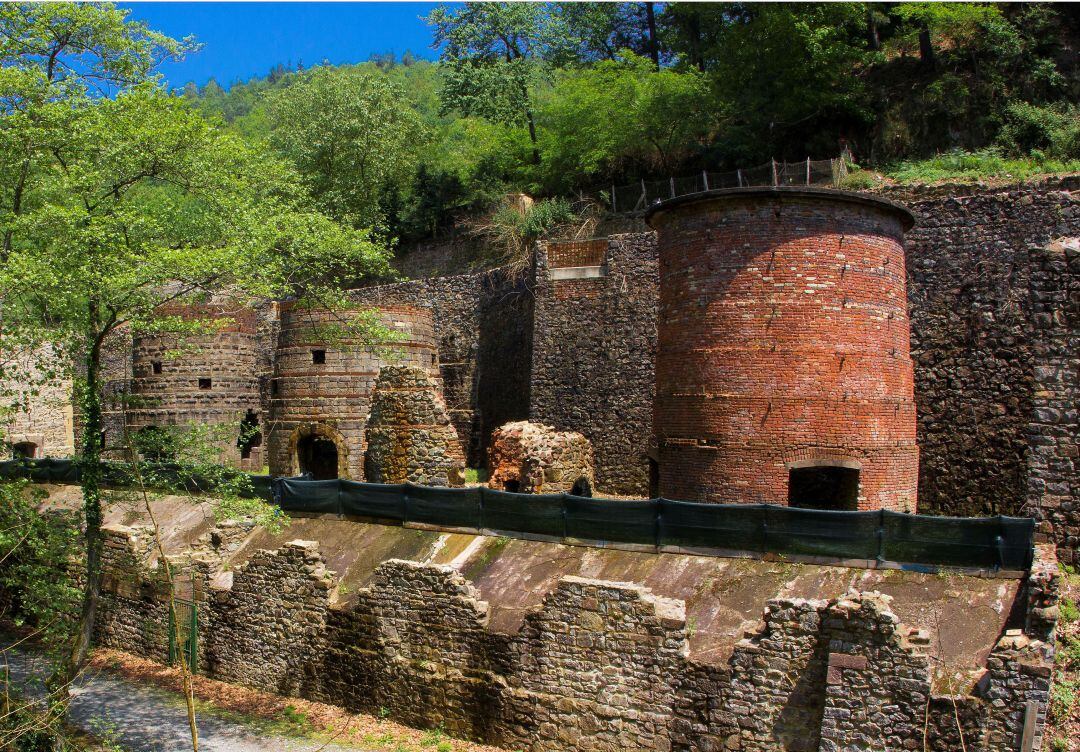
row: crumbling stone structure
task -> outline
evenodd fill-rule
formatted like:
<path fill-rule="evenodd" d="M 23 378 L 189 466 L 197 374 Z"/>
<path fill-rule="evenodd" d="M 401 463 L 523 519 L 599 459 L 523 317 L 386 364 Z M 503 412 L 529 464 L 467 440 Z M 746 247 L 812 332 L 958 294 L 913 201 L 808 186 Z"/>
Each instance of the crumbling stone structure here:
<path fill-rule="evenodd" d="M 547 750 L 645 749 L 822 752 L 897 752 L 914 748 L 951 752 L 962 735 L 966 748 L 1000 752 L 1019 752 L 1025 736 L 1039 750 L 1050 685 L 1054 590 L 1052 548 L 1041 547 L 1032 583 L 1013 609 L 1030 628 L 1011 627 L 994 643 L 978 681 L 939 688 L 933 682 L 934 643 L 924 630 L 901 622 L 886 594 L 853 590 L 832 599 L 774 598 L 767 602 L 760 625 L 748 631 L 726 658 L 706 660 L 692 650 L 695 628 L 681 600 L 657 596 L 640 584 L 563 575 L 514 629 L 494 628 L 491 606 L 471 580 L 452 566 L 394 559 L 382 561 L 355 594 L 343 595 L 326 560 L 342 552 L 322 550 L 316 542 L 296 540 L 272 550 L 254 550 L 237 566 L 203 573 L 198 584 L 200 664 L 207 675 L 273 692 L 339 704 L 354 711 L 386 710 L 397 719 L 419 726 L 441 724 L 451 733 L 513 748 Z M 98 642 L 162 660 L 162 598 L 134 529 L 110 529 Z"/>
<path fill-rule="evenodd" d="M 577 432 L 558 432 L 549 426 L 525 421 L 507 423 L 493 433 L 489 448 L 489 488 L 525 493 L 572 493 L 576 495 L 591 496 L 594 483 L 593 454 L 589 440 Z"/>
<path fill-rule="evenodd" d="M 450 421 L 437 381 L 432 376 L 430 370 L 413 366 L 383 365 L 375 387 L 366 433 L 365 478 L 374 483 L 412 483 L 435 486 L 460 486 L 463 480 L 465 461 L 457 433 Z"/>
<path fill-rule="evenodd" d="M 839 509 L 915 511 L 918 472 L 914 394 L 905 287 L 903 232 L 913 223 L 910 214 L 896 204 L 829 189 L 728 189 L 667 201 L 651 209 L 648 219 L 659 232 L 660 298 L 654 426 L 658 448 L 659 494 L 672 498 L 729 503 L 771 503 Z"/>
<path fill-rule="evenodd" d="M 430 311 L 407 306 L 384 306 L 374 309 L 378 321 L 400 336 L 399 341 L 372 349 L 347 328 L 357 317 L 368 316 L 373 309 L 365 307 L 343 312 L 282 306 L 280 331 L 270 398 L 272 420 L 269 438 L 269 462 L 271 474 L 288 476 L 310 471 L 318 480 L 337 477 L 364 480 L 365 429 L 371 407 L 371 397 L 381 366 L 394 361 L 420 368 L 435 377 L 438 373 L 438 360 Z"/>
<path fill-rule="evenodd" d="M 257 472 L 262 468 L 261 435 L 259 431 L 261 411 L 257 365 L 258 349 L 256 311 L 244 306 L 219 304 L 196 307 L 175 305 L 162 309 L 162 315 L 202 321 L 216 328 L 211 334 L 181 337 L 168 334 L 145 334 L 134 337 L 132 352 L 131 402 L 126 411 L 128 427 L 132 435 L 157 428 L 192 424 L 219 427 L 227 436 L 217 437 L 225 462 Z M 241 437 L 243 423 L 252 435 Z"/>

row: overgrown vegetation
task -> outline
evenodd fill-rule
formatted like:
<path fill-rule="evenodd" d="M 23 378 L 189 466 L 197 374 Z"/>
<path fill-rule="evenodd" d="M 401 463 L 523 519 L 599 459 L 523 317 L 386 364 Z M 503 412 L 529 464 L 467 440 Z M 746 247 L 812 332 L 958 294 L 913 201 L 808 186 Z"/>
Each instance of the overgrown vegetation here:
<path fill-rule="evenodd" d="M 1047 733 L 1049 748 L 1055 752 L 1074 752 L 1076 746 L 1069 746 L 1080 739 L 1080 576 L 1072 568 L 1064 568 L 1062 595 L 1059 605 L 1059 618 L 1054 673 L 1054 685 L 1050 703 Z"/>
<path fill-rule="evenodd" d="M 246 138 L 271 142 L 289 156 L 284 129 L 325 127 L 334 138 L 355 119 L 401 123 L 412 138 L 376 144 L 368 153 L 386 161 L 381 179 L 363 181 L 364 206 L 378 205 L 377 225 L 393 238 L 419 239 L 471 221 L 505 226 L 498 206 L 507 193 L 573 200 L 617 184 L 759 164 L 769 159 L 834 158 L 846 149 L 867 169 L 850 180 L 850 188 L 872 187 L 874 170 L 901 182 L 991 178 L 1022 179 L 1036 174 L 1075 171 L 1080 159 L 1080 73 L 1074 49 L 1080 36 L 1080 12 L 1068 4 L 972 3 L 664 3 L 588 3 L 473 4 L 435 10 L 429 17 L 439 62 L 381 55 L 366 63 L 334 69 L 286 70 L 279 66 L 266 77 L 234 85 L 226 92 L 216 82 L 184 91 L 207 116 L 220 118 Z M 364 89 L 370 101 L 341 114 L 300 92 L 335 82 L 345 100 L 345 82 Z M 316 195 L 323 195 L 325 159 L 314 165 L 305 155 L 291 155 Z M 295 103 L 288 121 L 272 115 L 283 100 Z"/>

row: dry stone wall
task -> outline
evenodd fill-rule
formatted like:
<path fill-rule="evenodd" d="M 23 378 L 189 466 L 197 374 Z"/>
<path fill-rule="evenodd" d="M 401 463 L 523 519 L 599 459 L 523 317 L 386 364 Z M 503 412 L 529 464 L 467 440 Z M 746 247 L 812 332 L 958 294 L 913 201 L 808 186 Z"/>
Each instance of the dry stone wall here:
<path fill-rule="evenodd" d="M 375 483 L 413 483 L 432 486 L 459 486 L 463 483 L 464 458 L 456 430 L 450 421 L 438 384 L 427 370 L 415 367 L 391 365 L 382 367 L 372 398 L 372 406 L 366 432 L 365 479 Z"/>
<path fill-rule="evenodd" d="M 646 495 L 649 491 L 649 460 L 647 450 L 652 432 L 652 406 L 655 382 L 656 326 L 658 299 L 658 263 L 655 237 L 651 232 L 610 236 L 598 277 L 556 279 L 545 245 L 540 245 L 536 254 L 530 420 L 551 425 L 562 431 L 579 431 L 587 437 L 594 448 L 597 485 L 601 492 Z"/>
<path fill-rule="evenodd" d="M 972 692 L 951 699 L 935 693 L 931 683 L 928 638 L 919 628 L 902 625 L 883 594 L 854 591 L 833 600 L 776 599 L 769 602 L 760 625 L 738 642 L 729 658 L 705 664 L 689 656 L 688 639 L 693 629 L 682 602 L 656 597 L 640 584 L 562 577 L 515 633 L 495 632 L 489 627 L 490 607 L 461 572 L 448 566 L 389 559 L 378 566 L 368 584 L 352 594 L 338 591 L 316 543 L 295 540 L 274 551 L 256 551 L 234 571 L 218 571 L 204 600 L 206 616 L 200 623 L 201 664 L 207 675 L 273 692 L 334 703 L 356 711 L 387 711 L 395 718 L 424 728 L 441 724 L 451 733 L 522 750 L 679 750 L 687 752 L 888 752 L 912 749 L 953 751 L 962 733 L 967 748 L 995 752 L 1018 752 L 1026 723 L 1044 721 L 1049 694 L 1053 647 L 1040 636 L 1053 624 L 1053 580 L 1042 575 L 1054 566 L 1052 548 L 1042 547 L 1028 602 L 1044 609 L 1034 630 L 1010 629 L 992 650 L 982 679 Z M 142 553 L 138 531 L 117 529 L 111 542 L 99 642 L 163 660 L 162 612 L 152 587 L 153 571 L 138 571 Z M 1038 750 L 1040 727 L 1032 727 Z"/>

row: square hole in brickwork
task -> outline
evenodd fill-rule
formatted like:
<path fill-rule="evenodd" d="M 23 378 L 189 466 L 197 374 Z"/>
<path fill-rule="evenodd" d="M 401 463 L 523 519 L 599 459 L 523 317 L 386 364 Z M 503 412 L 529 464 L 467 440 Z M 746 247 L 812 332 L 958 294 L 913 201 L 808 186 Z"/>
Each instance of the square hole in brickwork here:
<path fill-rule="evenodd" d="M 311 351 L 312 359 L 312 364 L 325 364 L 326 360 L 326 351 L 321 349 L 316 349 Z"/>
<path fill-rule="evenodd" d="M 210 377 L 198 378 L 198 385 L 199 389 L 206 390 L 211 389 L 212 385 L 212 381 Z"/>
<path fill-rule="evenodd" d="M 826 465 L 808 467 L 794 468 L 789 471 L 789 487 L 788 502 L 789 506 L 809 509 L 854 511 L 858 509 L 859 470 L 842 466 Z"/>
<path fill-rule="evenodd" d="M 152 361 L 152 370 L 153 374 L 157 375 L 162 373 L 163 366 L 161 361 Z"/>

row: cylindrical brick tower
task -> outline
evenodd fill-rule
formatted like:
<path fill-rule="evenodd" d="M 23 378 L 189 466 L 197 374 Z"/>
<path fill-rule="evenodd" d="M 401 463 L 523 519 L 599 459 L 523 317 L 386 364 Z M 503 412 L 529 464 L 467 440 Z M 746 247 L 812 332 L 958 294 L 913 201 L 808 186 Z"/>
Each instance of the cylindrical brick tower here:
<path fill-rule="evenodd" d="M 913 223 L 912 215 L 901 206 L 875 198 L 836 190 L 804 188 L 752 188 L 717 191 L 674 199 L 654 206 L 646 218 L 659 235 L 660 299 L 654 416 L 659 493 L 670 498 L 726 503 L 771 503 L 814 508 L 915 511 L 918 467 L 912 363 L 910 359 L 903 234 Z"/>
<path fill-rule="evenodd" d="M 258 427 L 260 409 L 258 367 L 257 312 L 251 308 L 213 304 L 204 306 L 174 305 L 161 309 L 160 314 L 190 320 L 217 321 L 221 327 L 213 334 L 180 338 L 171 334 L 154 334 L 138 336 L 133 339 L 131 392 L 134 399 L 126 411 L 128 424 L 133 434 L 147 429 L 195 424 L 213 426 L 232 426 L 236 428 L 219 442 L 227 462 L 243 469 L 257 471 L 263 466 L 259 448 L 260 436 L 247 429 L 241 442 L 241 425 Z"/>
<path fill-rule="evenodd" d="M 372 394 L 382 365 L 388 362 L 421 367 L 438 380 L 437 348 L 430 310 L 406 306 L 387 306 L 340 311 L 315 310 L 284 305 L 281 310 L 281 324 L 270 401 L 271 417 L 268 442 L 270 472 L 275 475 L 293 475 L 308 471 L 318 479 L 337 477 L 364 480 L 365 428 L 370 412 Z M 400 335 L 400 340 L 375 351 L 349 338 L 343 324 L 374 309 L 380 322 Z"/>

